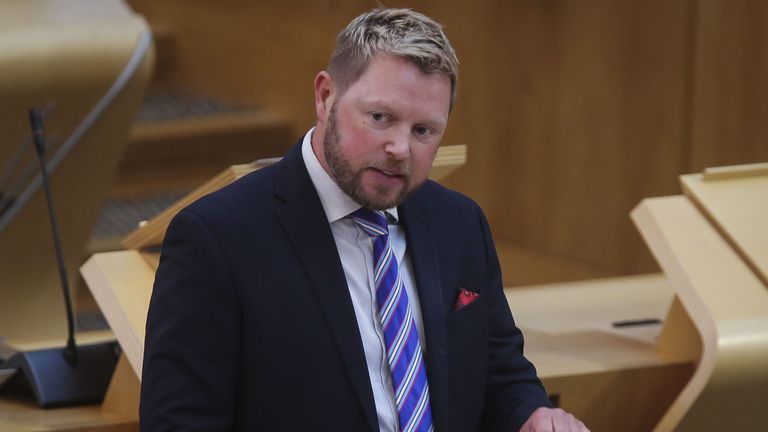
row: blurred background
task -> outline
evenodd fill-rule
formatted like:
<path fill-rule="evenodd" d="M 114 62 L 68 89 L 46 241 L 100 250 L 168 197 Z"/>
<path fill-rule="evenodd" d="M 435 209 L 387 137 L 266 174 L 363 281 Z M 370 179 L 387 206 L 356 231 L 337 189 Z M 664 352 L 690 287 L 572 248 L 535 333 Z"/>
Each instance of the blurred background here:
<path fill-rule="evenodd" d="M 157 62 L 150 93 L 149 120 L 134 128 L 111 195 L 122 199 L 155 191 L 190 188 L 232 163 L 283 154 L 313 123 L 312 84 L 315 74 L 326 66 L 337 32 L 359 13 L 379 5 L 415 8 L 443 23 L 461 62 L 458 100 L 443 145 L 467 144 L 467 164 L 443 182 L 475 199 L 484 208 L 491 223 L 508 286 L 585 279 L 658 270 L 627 214 L 644 197 L 680 193 L 677 176 L 708 167 L 768 160 L 768 2 L 749 0 L 500 0 L 454 1 L 275 0 L 214 2 L 199 0 L 128 0 L 129 5 L 148 19 L 157 40 Z M 182 128 L 163 128 L 153 121 L 163 109 L 189 111 L 200 118 Z"/>
<path fill-rule="evenodd" d="M 754 286 L 733 279 L 736 272 L 709 258 L 704 230 L 677 229 L 691 249 L 702 250 L 693 273 L 726 277 L 702 277 L 687 291 L 669 285 L 628 215 L 643 198 L 681 194 L 678 176 L 710 167 L 768 161 L 768 2 L 760 0 L 431 0 L 409 1 L 335 0 L 119 0 L 0 0 L 0 275 L 0 359 L 29 348 L 16 342 L 61 338 L 66 323 L 43 193 L 34 183 L 38 173 L 25 110 L 34 105 L 44 112 L 49 155 L 61 155 L 72 129 L 96 106 L 131 57 L 135 70 L 121 92 L 52 175 L 52 189 L 58 205 L 65 262 L 74 290 L 78 334 L 110 338 L 124 330 L 121 346 L 140 363 L 144 320 L 164 227 L 162 217 L 145 226 L 136 242 L 122 241 L 143 220 L 150 219 L 232 165 L 281 156 L 314 124 L 313 79 L 327 65 L 337 33 L 354 17 L 377 6 L 410 7 L 441 21 L 461 61 L 457 101 L 442 145 L 466 145 L 468 161 L 441 182 L 479 201 L 490 221 L 504 275 L 505 293 L 527 335 L 526 352 L 535 363 L 553 401 L 586 421 L 595 430 L 649 430 L 666 414 L 666 430 L 676 428 L 682 415 L 688 415 L 687 430 L 723 429 L 734 412 L 748 413 L 737 420 L 762 424 L 766 357 L 749 344 L 766 338 L 764 286 L 757 282 L 753 298 L 743 294 Z M 138 379 L 124 360 L 103 407 L 126 415 L 111 419 L 137 428 Z M 18 405 L 0 397 L 0 429 L 24 411 L 25 421 L 62 422 L 41 415 L 34 404 Z M 764 225 L 754 208 L 737 201 L 734 206 L 752 213 L 746 237 Z M 714 313 L 703 318 L 696 291 L 718 293 L 706 305 Z M 220 185 L 240 172 L 254 166 L 226 171 L 213 182 Z M 148 23 L 155 41 L 152 55 L 145 21 L 126 9 L 124 1 Z M 77 269 L 90 257 L 82 271 L 90 270 L 89 292 Z M 660 234 L 648 243 L 658 249 L 671 239 Z M 69 424 L 90 424 L 95 410 Z M 714 365 L 720 348 L 732 362 Z M 702 392 L 713 370 L 714 391 Z M 712 319 L 725 316 L 726 325 L 715 329 Z M 97 306 L 91 292 L 104 295 Z M 702 394 L 690 416 L 686 410 Z"/>

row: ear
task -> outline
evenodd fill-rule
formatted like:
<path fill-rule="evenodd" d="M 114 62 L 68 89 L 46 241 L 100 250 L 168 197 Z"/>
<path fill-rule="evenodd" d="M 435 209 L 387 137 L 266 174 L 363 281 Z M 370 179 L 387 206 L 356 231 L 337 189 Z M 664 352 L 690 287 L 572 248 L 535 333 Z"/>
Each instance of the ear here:
<path fill-rule="evenodd" d="M 316 77 L 314 82 L 315 100 L 315 107 L 318 125 L 319 126 L 324 126 L 326 122 L 332 106 L 334 102 L 335 93 L 336 88 L 335 83 L 329 73 L 325 71 L 320 71 Z"/>

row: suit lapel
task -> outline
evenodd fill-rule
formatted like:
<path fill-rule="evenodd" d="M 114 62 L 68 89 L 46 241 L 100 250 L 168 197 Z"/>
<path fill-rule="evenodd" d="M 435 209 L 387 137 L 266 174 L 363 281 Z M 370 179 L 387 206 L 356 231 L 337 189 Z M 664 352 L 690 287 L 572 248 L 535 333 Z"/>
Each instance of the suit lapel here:
<path fill-rule="evenodd" d="M 362 343 L 351 299 L 334 240 L 321 203 L 307 172 L 302 159 L 300 145 L 297 145 L 283 160 L 282 176 L 278 178 L 275 187 L 276 196 L 286 202 L 276 211 L 280 222 L 301 261 L 313 291 L 336 343 L 342 359 L 372 430 L 378 430 L 378 421 Z"/>
<path fill-rule="evenodd" d="M 424 342 L 426 363 L 434 425 L 436 430 L 447 430 L 448 376 L 446 351 L 447 347 L 446 313 L 443 300 L 439 269 L 435 247 L 430 235 L 427 212 L 422 202 L 412 197 L 402 204 L 399 209 L 400 218 L 405 228 L 408 252 L 414 267 L 414 276 L 416 280 L 424 326 L 425 338 Z"/>

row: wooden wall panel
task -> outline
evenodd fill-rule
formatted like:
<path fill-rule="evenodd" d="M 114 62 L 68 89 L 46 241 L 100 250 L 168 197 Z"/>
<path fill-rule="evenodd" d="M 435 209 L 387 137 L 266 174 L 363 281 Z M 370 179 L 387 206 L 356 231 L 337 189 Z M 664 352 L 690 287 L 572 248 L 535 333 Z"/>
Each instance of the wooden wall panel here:
<path fill-rule="evenodd" d="M 766 117 L 768 10 L 764 2 L 715 0 L 645 1 L 577 0 L 385 1 L 388 6 L 409 6 L 433 16 L 445 25 L 462 63 L 458 97 L 444 143 L 468 145 L 468 163 L 444 182 L 476 199 L 487 212 L 496 240 L 505 250 L 505 269 L 515 272 L 525 265 L 519 257 L 528 253 L 546 269 L 562 269 L 540 277 L 531 273 L 505 280 L 528 283 L 656 270 L 655 264 L 627 215 L 643 197 L 680 193 L 676 175 L 708 165 L 767 159 L 768 126 L 760 120 Z M 168 30 L 172 51 L 168 66 L 157 75 L 158 84 L 191 88 L 244 103 L 262 105 L 292 119 L 297 137 L 313 123 L 312 79 L 328 60 L 336 33 L 355 15 L 380 3 L 372 0 L 229 1 L 225 3 L 199 0 L 129 0 L 154 25 Z"/>
<path fill-rule="evenodd" d="M 493 216 L 501 237 L 543 252 L 606 268 L 613 272 L 638 272 L 654 266 L 626 214 L 642 197 L 678 192 L 675 178 L 683 165 L 681 145 L 683 135 L 687 13 L 686 3 L 662 1 L 643 2 L 577 1 L 544 2 L 522 1 L 505 3 L 497 15 L 496 31 L 507 43 L 500 49 L 493 77 L 500 89 L 490 103 L 497 109 L 499 120 L 490 126 L 498 132 L 496 165 L 492 170 L 502 192 L 496 197 L 504 203 Z"/>
<path fill-rule="evenodd" d="M 695 68 L 693 73 L 694 87 L 692 112 L 691 155 L 687 172 L 697 172 L 709 166 L 715 166 L 768 161 L 768 74 L 768 2 L 749 0 L 715 1 L 702 0 L 697 3 Z"/>
<path fill-rule="evenodd" d="M 156 82 L 160 86 L 174 86 L 203 91 L 216 96 L 249 104 L 259 104 L 293 119 L 297 137 L 313 124 L 312 83 L 316 73 L 325 67 L 332 51 L 336 34 L 357 14 L 377 6 L 379 2 L 368 0 L 343 1 L 339 0 L 308 0 L 292 2 L 273 0 L 258 1 L 232 0 L 225 4 L 198 0 L 171 0 L 160 2 L 149 0 L 128 0 L 132 6 L 147 17 L 154 27 L 163 30 L 169 40 L 167 44 L 172 51 L 167 59 L 168 69 L 159 71 Z M 445 1 L 424 0 L 407 2 L 385 2 L 390 6 L 411 7 L 434 17 L 445 25 L 448 33 L 460 56 L 461 68 L 459 101 L 453 113 L 444 144 L 467 144 L 469 148 L 468 164 L 448 180 L 451 186 L 470 194 L 485 207 L 490 207 L 495 190 L 490 185 L 490 176 L 480 175 L 495 157 L 493 151 L 494 133 L 488 119 L 495 111 L 485 101 L 492 90 L 486 80 L 486 60 L 494 48 L 483 34 L 493 14 L 491 2 L 472 4 L 457 0 Z"/>

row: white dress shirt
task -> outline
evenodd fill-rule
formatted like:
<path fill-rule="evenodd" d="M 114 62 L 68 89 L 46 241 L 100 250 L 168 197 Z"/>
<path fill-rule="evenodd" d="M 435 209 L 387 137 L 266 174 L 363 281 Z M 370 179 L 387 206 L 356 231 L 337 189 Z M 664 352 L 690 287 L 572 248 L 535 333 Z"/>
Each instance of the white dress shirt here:
<path fill-rule="evenodd" d="M 321 165 L 311 146 L 312 129 L 305 135 L 302 145 L 302 156 L 311 179 L 318 194 L 332 231 L 345 275 L 362 341 L 377 412 L 380 431 L 385 432 L 395 432 L 399 430 L 397 406 L 395 402 L 390 369 L 386 359 L 386 345 L 379 317 L 374 285 L 373 246 L 372 238 L 365 233 L 347 216 L 362 206 L 343 192 Z M 424 352 L 424 333 L 419 300 L 410 259 L 406 251 L 406 241 L 404 229 L 398 223 L 398 213 L 396 207 L 385 210 L 389 224 L 389 234 L 393 249 L 397 258 L 399 271 L 407 293 L 414 320 L 418 330 L 421 347 Z"/>

